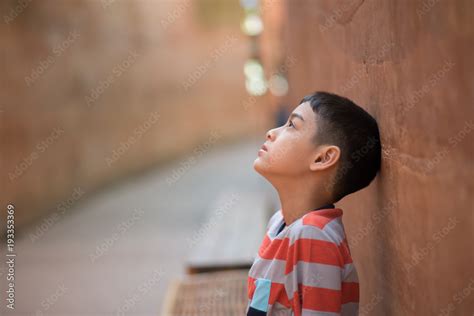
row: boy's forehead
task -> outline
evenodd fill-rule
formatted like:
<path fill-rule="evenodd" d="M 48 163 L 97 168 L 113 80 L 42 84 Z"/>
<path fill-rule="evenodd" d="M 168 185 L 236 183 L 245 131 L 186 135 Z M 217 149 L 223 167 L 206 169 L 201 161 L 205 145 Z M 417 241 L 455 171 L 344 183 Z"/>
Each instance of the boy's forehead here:
<path fill-rule="evenodd" d="M 313 121 L 314 123 L 315 115 L 315 114 L 309 102 L 305 102 L 300 104 L 294 109 L 293 113 L 299 114 L 304 118 L 305 122 L 308 121 Z"/>

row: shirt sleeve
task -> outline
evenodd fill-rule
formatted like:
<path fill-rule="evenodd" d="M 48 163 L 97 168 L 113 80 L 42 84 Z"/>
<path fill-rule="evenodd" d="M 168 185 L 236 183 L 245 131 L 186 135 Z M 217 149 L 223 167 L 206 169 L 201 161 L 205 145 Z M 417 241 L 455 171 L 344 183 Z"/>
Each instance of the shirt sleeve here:
<path fill-rule="evenodd" d="M 322 315 L 329 312 L 333 315 L 341 315 L 342 295 L 341 287 L 342 281 L 342 268 L 343 264 L 338 245 L 332 241 L 320 239 L 304 238 L 299 238 L 294 243 L 290 252 L 291 263 L 293 266 L 293 271 L 292 275 L 295 292 L 293 298 L 293 307 L 295 315 L 319 315 L 318 312 Z"/>

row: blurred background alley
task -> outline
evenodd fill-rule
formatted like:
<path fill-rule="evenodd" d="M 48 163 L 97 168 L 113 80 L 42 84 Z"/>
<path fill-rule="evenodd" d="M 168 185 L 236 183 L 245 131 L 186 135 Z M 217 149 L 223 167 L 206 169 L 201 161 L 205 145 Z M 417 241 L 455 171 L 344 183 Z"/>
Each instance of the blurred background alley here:
<path fill-rule="evenodd" d="M 171 293 L 175 284 L 212 271 L 239 271 L 244 277 L 267 220 L 279 207 L 275 192 L 251 167 L 268 129 L 284 123 L 303 96 L 318 90 L 333 92 L 353 99 L 376 118 L 381 130 L 383 157 L 381 173 L 369 187 L 340 201 L 349 242 L 360 280 L 360 315 L 474 315 L 474 253 L 473 242 L 474 144 L 474 1 L 468 0 L 294 0 L 2 0 L 0 6 L 1 75 L 0 80 L 0 124 L 1 228 L 0 265 L 1 315 L 163 315 L 169 303 L 168 315 L 210 315 L 215 299 L 197 314 L 176 312 L 179 301 Z M 7 205 L 15 206 L 15 310 L 8 309 Z M 230 276 L 238 281 L 232 291 L 242 293 L 242 275 Z M 222 238 L 223 229 L 230 232 L 228 239 Z M 214 315 L 232 315 L 221 310 Z"/>

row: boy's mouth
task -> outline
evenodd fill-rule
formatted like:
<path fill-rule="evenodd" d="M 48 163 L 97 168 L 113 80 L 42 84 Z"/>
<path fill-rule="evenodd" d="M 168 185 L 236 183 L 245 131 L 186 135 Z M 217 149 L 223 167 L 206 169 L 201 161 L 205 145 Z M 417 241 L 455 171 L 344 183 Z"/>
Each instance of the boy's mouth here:
<path fill-rule="evenodd" d="M 268 148 L 264 145 L 266 144 L 263 144 L 258 152 L 258 156 L 262 155 L 262 154 L 267 152 Z"/>

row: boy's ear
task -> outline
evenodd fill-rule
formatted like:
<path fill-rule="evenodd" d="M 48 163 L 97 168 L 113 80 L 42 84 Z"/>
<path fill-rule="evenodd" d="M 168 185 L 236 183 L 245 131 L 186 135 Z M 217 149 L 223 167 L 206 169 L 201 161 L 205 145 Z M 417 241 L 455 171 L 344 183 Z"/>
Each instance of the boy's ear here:
<path fill-rule="evenodd" d="M 324 145 L 317 148 L 313 160 L 310 165 L 310 170 L 313 171 L 324 170 L 329 168 L 335 165 L 339 161 L 340 157 L 340 147 L 333 145 Z"/>

